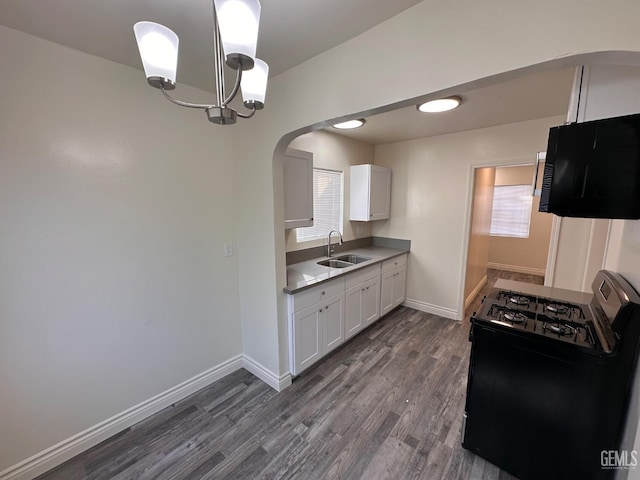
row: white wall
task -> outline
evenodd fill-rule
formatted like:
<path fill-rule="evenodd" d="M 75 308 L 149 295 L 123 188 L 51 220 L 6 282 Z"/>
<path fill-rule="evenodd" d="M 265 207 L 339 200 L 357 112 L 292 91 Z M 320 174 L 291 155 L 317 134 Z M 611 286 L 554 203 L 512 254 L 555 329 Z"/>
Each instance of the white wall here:
<path fill-rule="evenodd" d="M 464 308 L 467 308 L 487 280 L 487 272 L 489 256 L 491 218 L 496 170 L 495 168 L 476 168 L 474 174 L 473 195 L 469 225 L 469 238 L 467 252 L 464 295 L 465 301 Z"/>
<path fill-rule="evenodd" d="M 161 93 L 148 87 L 142 72 L 0 27 L 0 63 L 4 67 L 0 96 L 0 350 L 0 471 L 241 353 L 237 257 L 223 258 L 223 243 L 235 241 L 234 211 L 229 202 L 233 195 L 234 168 L 231 133 L 209 123 L 202 112 L 175 107 L 162 99 Z M 211 94 L 184 87 L 184 93 L 192 98 Z"/>
<path fill-rule="evenodd" d="M 344 241 L 371 236 L 372 227 L 370 222 L 349 222 L 350 200 L 350 165 L 373 163 L 375 150 L 373 145 L 337 134 L 321 130 L 302 135 L 291 142 L 289 147 L 313 153 L 314 168 L 323 168 L 343 172 L 343 225 L 341 232 Z M 295 229 L 285 230 L 286 244 L 286 251 L 300 250 L 320 245 L 326 245 L 326 238 L 319 240 L 297 243 Z"/>
<path fill-rule="evenodd" d="M 543 119 L 403 142 L 376 146 L 375 163 L 393 169 L 392 186 L 391 219 L 375 223 L 373 233 L 377 236 L 406 238 L 412 241 L 407 280 L 407 299 L 416 306 L 455 318 L 461 318 L 463 271 L 466 249 L 465 239 L 468 231 L 471 185 L 474 166 L 493 166 L 531 163 L 536 157 L 536 153 L 545 148 L 549 127 L 562 123 L 563 117 L 552 117 Z"/>

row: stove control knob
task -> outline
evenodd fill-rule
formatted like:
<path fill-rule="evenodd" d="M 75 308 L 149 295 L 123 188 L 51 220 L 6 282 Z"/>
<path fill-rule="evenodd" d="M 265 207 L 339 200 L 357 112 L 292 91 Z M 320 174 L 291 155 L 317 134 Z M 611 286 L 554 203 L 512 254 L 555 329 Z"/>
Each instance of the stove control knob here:
<path fill-rule="evenodd" d="M 485 296 L 487 295 L 483 296 L 483 298 L 481 302 L 482 305 L 485 301 L 487 297 Z"/>

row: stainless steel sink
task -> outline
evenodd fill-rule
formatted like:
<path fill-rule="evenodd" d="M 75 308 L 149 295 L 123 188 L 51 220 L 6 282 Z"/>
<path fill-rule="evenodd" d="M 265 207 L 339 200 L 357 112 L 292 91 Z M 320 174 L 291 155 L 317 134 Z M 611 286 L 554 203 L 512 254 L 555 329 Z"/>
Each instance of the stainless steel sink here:
<path fill-rule="evenodd" d="M 338 260 L 346 262 L 353 264 L 356 264 L 364 262 L 371 260 L 371 258 L 370 257 L 366 257 L 353 254 L 349 255 L 345 255 L 337 257 L 334 257 Z"/>
<path fill-rule="evenodd" d="M 317 262 L 318 265 L 325 266 L 333 268 L 344 268 L 354 266 L 354 263 L 349 262 L 338 259 L 326 259 L 328 260 L 324 260 Z"/>

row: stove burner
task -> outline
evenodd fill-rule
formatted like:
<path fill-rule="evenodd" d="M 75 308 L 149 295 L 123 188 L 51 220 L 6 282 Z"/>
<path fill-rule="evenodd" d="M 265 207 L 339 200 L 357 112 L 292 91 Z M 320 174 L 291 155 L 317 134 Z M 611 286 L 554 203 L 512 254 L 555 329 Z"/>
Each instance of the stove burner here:
<path fill-rule="evenodd" d="M 522 306 L 529 305 L 530 301 L 527 297 L 519 295 L 514 295 L 509 297 L 508 301 L 513 304 Z"/>
<path fill-rule="evenodd" d="M 524 315 L 520 313 L 514 312 L 505 312 L 507 313 L 503 313 L 503 318 L 514 323 L 522 323 L 526 321 L 527 317 Z"/>
<path fill-rule="evenodd" d="M 568 307 L 565 305 L 554 303 L 545 306 L 545 310 L 557 314 L 564 314 L 568 312 Z"/>
<path fill-rule="evenodd" d="M 546 323 L 544 326 L 545 329 L 549 329 L 550 331 L 559 335 L 560 336 L 570 336 L 576 334 L 576 328 L 565 324 L 555 323 Z"/>

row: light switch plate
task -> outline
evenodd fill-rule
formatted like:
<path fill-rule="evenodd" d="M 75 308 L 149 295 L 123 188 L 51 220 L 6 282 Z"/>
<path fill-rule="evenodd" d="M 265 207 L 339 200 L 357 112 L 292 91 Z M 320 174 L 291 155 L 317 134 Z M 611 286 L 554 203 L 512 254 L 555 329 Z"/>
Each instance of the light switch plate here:
<path fill-rule="evenodd" d="M 233 254 L 233 248 L 231 243 L 225 243 L 224 246 L 224 256 L 227 257 L 231 257 Z"/>

